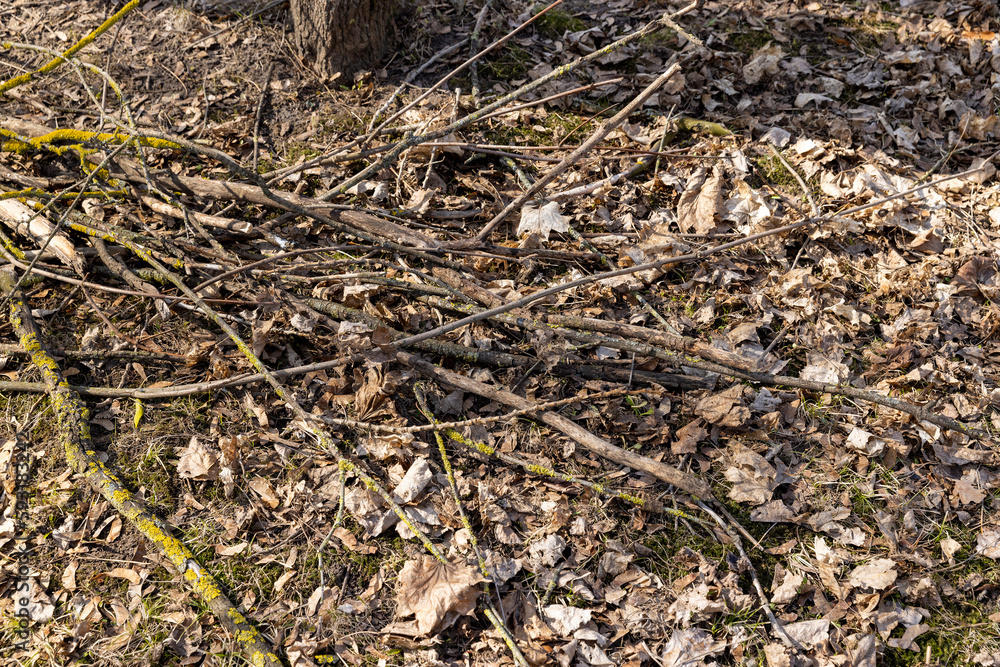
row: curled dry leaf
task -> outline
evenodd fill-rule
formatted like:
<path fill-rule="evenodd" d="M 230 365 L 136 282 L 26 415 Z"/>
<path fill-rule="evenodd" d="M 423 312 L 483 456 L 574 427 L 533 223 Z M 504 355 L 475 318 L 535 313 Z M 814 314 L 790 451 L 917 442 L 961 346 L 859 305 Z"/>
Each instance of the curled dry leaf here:
<path fill-rule="evenodd" d="M 799 589 L 805 577 L 798 573 L 786 570 L 780 585 L 775 588 L 771 599 L 772 604 L 786 604 L 797 598 Z"/>
<path fill-rule="evenodd" d="M 726 479 L 734 484 L 728 496 L 738 502 L 748 502 L 758 506 L 770 500 L 779 482 L 779 476 L 776 470 L 768 461 L 758 454 L 741 446 L 733 458 L 733 465 L 728 468 L 725 473 Z"/>
<path fill-rule="evenodd" d="M 996 527 L 984 527 L 981 532 L 977 537 L 976 553 L 994 560 L 1000 560 L 1000 530 Z"/>
<path fill-rule="evenodd" d="M 410 467 L 401 481 L 395 490 L 395 494 L 397 501 L 403 504 L 411 502 L 416 499 L 434 476 L 429 466 L 426 458 L 418 458 Z"/>

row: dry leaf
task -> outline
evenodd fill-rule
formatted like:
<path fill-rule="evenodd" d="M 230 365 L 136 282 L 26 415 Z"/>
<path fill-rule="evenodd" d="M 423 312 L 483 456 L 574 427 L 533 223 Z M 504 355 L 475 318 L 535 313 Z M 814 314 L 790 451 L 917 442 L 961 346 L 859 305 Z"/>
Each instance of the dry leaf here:
<path fill-rule="evenodd" d="M 708 632 L 700 628 L 674 629 L 671 637 L 664 647 L 660 657 L 660 664 L 664 667 L 680 667 L 703 664 L 703 659 L 719 654 L 726 648 L 726 642 L 718 641 Z"/>
<path fill-rule="evenodd" d="M 591 611 L 584 609 L 558 604 L 547 605 L 542 610 L 542 615 L 549 626 L 559 635 L 566 637 L 570 636 L 577 630 L 591 621 Z"/>
<path fill-rule="evenodd" d="M 740 404 L 744 388 L 743 385 L 735 385 L 723 391 L 715 394 L 710 394 L 701 399 L 695 408 L 695 412 L 704 418 L 707 422 L 724 426 L 738 427 L 744 425 L 751 415 L 749 409 Z"/>
<path fill-rule="evenodd" d="M 751 60 L 743 68 L 743 74 L 745 82 L 751 85 L 759 83 L 763 78 L 777 74 L 783 53 L 779 46 L 769 43 L 754 52 Z"/>
<path fill-rule="evenodd" d="M 725 478 L 733 484 L 728 496 L 738 502 L 748 502 L 756 505 L 760 505 L 770 500 L 777 485 L 778 473 L 768 461 L 758 454 L 744 447 L 739 447 L 732 459 L 733 464 L 725 472 Z"/>
<path fill-rule="evenodd" d="M 446 627 L 460 616 L 471 613 L 475 608 L 475 603 L 480 591 L 477 585 L 484 580 L 475 567 L 450 563 L 442 563 L 430 555 L 425 555 L 415 560 L 406 561 L 399 575 L 397 595 L 397 616 L 404 617 L 414 614 L 418 635 L 427 636 Z"/>
<path fill-rule="evenodd" d="M 774 604 L 786 604 L 797 598 L 799 589 L 803 582 L 804 578 L 801 574 L 786 570 L 781 584 L 774 590 L 771 602 Z"/>
<path fill-rule="evenodd" d="M 676 440 L 671 445 L 671 452 L 676 455 L 685 454 L 693 454 L 697 452 L 697 443 L 708 437 L 708 431 L 703 427 L 704 421 L 699 418 L 690 422 L 675 433 Z"/>
<path fill-rule="evenodd" d="M 192 437 L 188 446 L 180 451 L 180 458 L 177 468 L 177 472 L 181 477 L 199 480 L 213 480 L 218 478 L 220 465 L 219 465 L 221 454 L 218 450 L 205 446 L 197 437 Z"/>
<path fill-rule="evenodd" d="M 708 234 L 716 225 L 716 217 L 720 210 L 722 202 L 722 178 L 721 171 L 717 168 L 709 175 L 706 169 L 700 168 L 689 180 L 677 206 L 678 225 L 682 233 Z"/>
<path fill-rule="evenodd" d="M 829 639 L 830 620 L 826 619 L 816 619 L 787 624 L 783 628 L 788 635 L 806 648 L 813 648 L 825 642 Z M 780 638 L 787 643 L 784 633 L 777 633 Z"/>
<path fill-rule="evenodd" d="M 976 553 L 995 560 L 1000 560 L 1000 530 L 996 527 L 984 527 L 981 532 L 977 537 Z"/>
<path fill-rule="evenodd" d="M 434 197 L 437 193 L 437 189 L 421 189 L 414 191 L 404 208 L 415 213 L 423 214 L 427 212 Z"/>
<path fill-rule="evenodd" d="M 429 466 L 426 458 L 418 458 L 410 467 L 407 471 L 401 482 L 396 487 L 394 494 L 398 503 L 403 504 L 409 503 L 416 499 L 434 476 Z"/>
<path fill-rule="evenodd" d="M 896 565 L 895 561 L 888 559 L 875 559 L 856 568 L 849 574 L 849 581 L 854 588 L 866 587 L 879 591 L 884 590 L 893 584 L 897 579 Z"/>
<path fill-rule="evenodd" d="M 860 428 L 854 427 L 848 437 L 845 444 L 850 448 L 871 457 L 880 455 L 885 450 L 885 442 L 877 438 L 871 433 Z"/>
<path fill-rule="evenodd" d="M 566 233 L 569 228 L 569 218 L 560 213 L 560 206 L 558 202 L 550 201 L 539 207 L 527 204 L 523 206 L 519 223 L 516 233 L 519 237 L 527 234 L 538 233 L 544 240 L 548 240 L 551 231 Z"/>
<path fill-rule="evenodd" d="M 278 507 L 280 503 L 269 480 L 263 477 L 258 476 L 250 481 L 249 486 L 253 491 L 257 493 L 269 508 L 273 510 Z"/>

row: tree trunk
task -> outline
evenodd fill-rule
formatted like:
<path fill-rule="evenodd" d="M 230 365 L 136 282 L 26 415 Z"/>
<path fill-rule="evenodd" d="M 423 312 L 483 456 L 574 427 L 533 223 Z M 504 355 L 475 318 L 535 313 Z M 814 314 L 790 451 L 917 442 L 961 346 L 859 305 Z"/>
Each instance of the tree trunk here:
<path fill-rule="evenodd" d="M 395 0 L 290 0 L 297 48 L 304 59 L 312 62 L 315 70 L 322 77 L 332 79 L 339 73 L 346 76 L 377 64 L 392 46 L 394 41 Z"/>

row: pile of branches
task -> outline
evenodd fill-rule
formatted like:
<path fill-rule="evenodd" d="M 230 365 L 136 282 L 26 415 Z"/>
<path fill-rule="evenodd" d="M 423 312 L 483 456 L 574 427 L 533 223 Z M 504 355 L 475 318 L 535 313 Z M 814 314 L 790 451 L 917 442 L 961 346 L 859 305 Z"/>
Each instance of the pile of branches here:
<path fill-rule="evenodd" d="M 289 409 L 294 426 L 307 435 L 300 447 L 313 455 L 331 457 L 382 497 L 437 560 L 447 559 L 367 467 L 338 443 L 360 433 L 433 431 L 463 443 L 458 427 L 531 415 L 597 455 L 674 485 L 680 501 L 705 514 L 738 546 L 740 529 L 713 500 L 711 487 L 699 477 L 617 446 L 555 412 L 565 401 L 537 402 L 507 388 L 447 367 L 508 368 L 604 382 L 607 390 L 590 399 L 626 395 L 638 387 L 705 388 L 712 373 L 760 384 L 837 394 L 889 407 L 976 438 L 984 434 L 916 405 L 859 389 L 758 372 L 750 360 L 671 330 L 559 314 L 558 295 L 625 276 L 654 281 L 667 266 L 694 262 L 773 235 L 830 221 L 818 213 L 786 226 L 688 253 L 621 268 L 569 226 L 558 229 L 581 244 L 579 250 L 548 250 L 531 244 L 505 245 L 492 242 L 512 215 L 545 212 L 546 186 L 571 169 L 681 69 L 674 63 L 574 150 L 551 160 L 552 166 L 473 233 L 444 235 L 413 222 L 413 212 L 359 209 L 350 204 L 354 192 L 419 146 L 435 155 L 458 130 L 514 109 L 518 99 L 550 80 L 668 26 L 680 30 L 670 15 L 434 130 L 398 124 L 400 117 L 455 75 L 516 34 L 517 30 L 483 49 L 420 96 L 392 112 L 402 86 L 372 119 L 368 132 L 320 157 L 260 175 L 256 148 L 264 97 L 258 107 L 254 154 L 246 162 L 180 137 L 135 125 L 123 90 L 105 70 L 72 57 L 136 7 L 133 0 L 93 33 L 34 72 L 0 83 L 0 95 L 66 67 L 80 78 L 108 131 L 60 130 L 9 117 L 0 122 L 1 151 L 27 159 L 48 159 L 64 171 L 55 177 L 0 166 L 0 219 L 12 234 L 0 233 L 3 300 L 20 343 L 4 345 L 4 353 L 30 355 L 44 382 L 4 382 L 0 392 L 48 392 L 53 401 L 68 462 L 160 548 L 240 642 L 253 664 L 276 664 L 278 657 L 165 523 L 150 513 L 93 454 L 86 401 L 94 397 L 155 401 L 261 383 L 268 384 Z M 308 374 L 363 365 L 406 369 L 408 396 L 418 377 L 449 391 L 457 388 L 510 408 L 503 416 L 438 424 L 428 407 L 407 426 L 319 415 L 288 384 Z M 61 349 L 56 356 L 75 359 L 155 359 L 182 369 L 211 368 L 212 379 L 184 384 L 165 382 L 138 388 L 69 385 L 25 301 L 25 289 L 51 281 L 71 285 L 133 350 Z M 152 351 L 144 339 L 130 339 L 92 297 L 98 292 L 137 298 L 147 327 L 156 320 L 207 318 L 239 351 L 237 363 L 199 348 Z M 319 340 L 322 328 L 334 333 L 332 349 L 311 351 L 315 360 L 284 367 L 262 357 L 268 334 L 252 314 L 284 312 L 294 333 Z M 542 262 L 573 263 L 595 272 L 543 288 L 507 302 L 485 287 L 500 267 L 515 267 L 520 277 L 532 276 Z M 316 197 L 280 189 L 282 185 L 314 166 L 368 164 Z M 564 473 L 478 445 L 480 450 L 537 473 L 581 484 L 648 511 L 671 512 L 654 499 L 606 489 Z M 376 289 L 406 297 L 411 312 L 404 317 L 357 298 Z M 619 350 L 637 359 L 655 360 L 654 370 L 604 364 L 595 349 Z M 180 157 L 216 167 L 226 177 L 191 176 L 166 167 Z M 502 617 L 484 600 L 484 612 L 508 644 L 517 663 L 526 664 Z M 581 196 L 640 172 L 650 165 L 640 160 L 632 170 L 558 195 Z M 519 337 L 536 337 L 555 351 L 542 359 L 517 349 Z M 118 109 L 111 113 L 99 103 L 101 85 L 117 96 Z M 246 221 L 251 211 L 274 218 L 254 224 Z M 476 346 L 473 333 L 494 343 Z M 769 604 L 754 576 L 764 609 Z M 775 633 L 782 626 L 769 614 Z"/>

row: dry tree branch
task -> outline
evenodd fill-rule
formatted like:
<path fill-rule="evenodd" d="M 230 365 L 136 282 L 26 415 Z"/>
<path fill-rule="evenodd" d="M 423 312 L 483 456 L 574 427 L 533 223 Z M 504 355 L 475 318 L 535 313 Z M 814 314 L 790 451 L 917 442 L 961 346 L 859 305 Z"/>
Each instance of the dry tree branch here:
<path fill-rule="evenodd" d="M 447 559 L 438 547 L 430 540 L 429 536 L 414 523 L 409 514 L 379 482 L 368 473 L 366 469 L 346 456 L 316 417 L 306 412 L 296 398 L 263 363 L 259 357 L 227 322 L 185 284 L 180 277 L 156 260 L 144 249 L 126 241 L 124 245 L 162 274 L 182 292 L 195 303 L 199 310 L 220 328 L 268 383 L 296 418 L 299 426 L 316 440 L 318 451 L 333 457 L 341 468 L 355 474 L 368 489 L 376 493 L 398 518 L 419 540 L 425 549 L 438 561 L 447 564 Z M 514 641 L 513 637 L 491 606 L 487 604 L 484 613 L 510 649 L 519 667 L 527 667 L 527 663 Z"/>
<path fill-rule="evenodd" d="M 640 334 L 642 338 L 656 343 L 639 342 L 578 331 L 557 324 L 569 322 L 590 326 L 583 318 L 549 316 L 545 322 L 501 314 L 490 318 L 512 326 L 550 332 L 584 344 L 599 345 L 643 356 L 653 357 L 670 364 L 676 368 L 692 368 L 768 386 L 781 386 L 843 396 L 891 408 L 927 422 L 974 437 L 989 440 L 990 434 L 903 400 L 842 384 L 835 384 L 758 372 L 754 371 L 755 366 L 752 361 L 686 337 L 665 334 L 657 335 Z M 432 305 L 464 312 L 485 312 L 474 306 L 446 301 L 436 297 L 419 297 Z M 611 327 L 599 327 L 619 335 L 627 335 L 642 327 L 617 326 L 618 332 Z M 710 361 L 699 361 L 667 350 L 700 356 Z M 405 338 L 396 345 L 406 343 Z"/>
<path fill-rule="evenodd" d="M 564 2 L 564 0 L 555 0 L 541 11 L 531 17 L 516 28 L 490 44 L 485 48 L 472 56 L 444 76 L 424 92 L 387 119 L 375 130 L 366 136 L 359 139 L 359 143 L 363 144 L 387 125 L 418 104 L 456 75 L 478 60 L 503 44 L 547 13 Z"/>
<path fill-rule="evenodd" d="M 527 306 L 542 299 L 567 290 L 608 279 L 645 271 L 661 269 L 667 266 L 693 260 L 698 260 L 771 236 L 810 225 L 824 223 L 886 203 L 940 183 L 974 174 L 982 170 L 981 166 L 963 172 L 938 179 L 929 183 L 848 209 L 839 213 L 810 218 L 769 230 L 764 231 L 701 251 L 668 257 L 642 264 L 587 276 L 541 290 L 506 304 L 477 313 L 420 334 L 416 334 L 396 343 L 397 346 L 406 346 L 422 340 L 438 337 L 472 323 Z"/>
<path fill-rule="evenodd" d="M 556 68 L 551 72 L 517 89 L 486 106 L 442 128 L 420 135 L 414 135 L 397 143 L 385 156 L 327 192 L 321 199 L 328 200 L 343 193 L 372 174 L 393 163 L 407 149 L 413 146 L 443 137 L 480 120 L 489 114 L 501 108 L 506 104 L 534 90 L 587 64 L 595 61 L 629 44 L 639 40 L 673 23 L 669 15 L 665 14 L 661 18 L 653 21 L 642 28 L 618 40 L 565 65 Z"/>
<path fill-rule="evenodd" d="M 33 80 L 39 76 L 47 74 L 53 71 L 75 54 L 88 45 L 138 6 L 140 0 L 130 0 L 123 8 L 107 19 L 104 23 L 81 39 L 72 46 L 34 72 L 28 72 L 0 83 L 0 95 Z M 11 48 L 10 42 L 2 42 L 0 47 Z"/>

